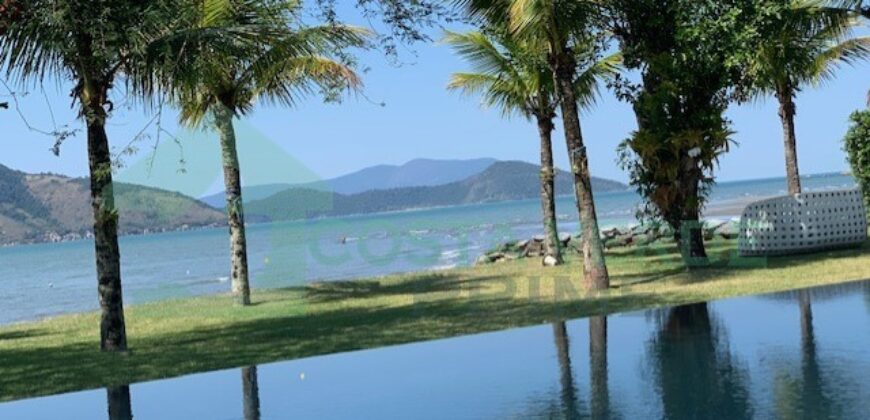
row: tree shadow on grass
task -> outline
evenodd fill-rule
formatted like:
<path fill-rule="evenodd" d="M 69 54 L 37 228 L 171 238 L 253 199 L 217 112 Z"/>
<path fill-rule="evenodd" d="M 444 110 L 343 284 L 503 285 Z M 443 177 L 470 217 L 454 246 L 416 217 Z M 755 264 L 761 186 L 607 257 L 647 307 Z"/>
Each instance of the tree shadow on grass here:
<path fill-rule="evenodd" d="M 229 322 L 222 325 L 141 337 L 130 336 L 131 353 L 124 355 L 100 353 L 95 342 L 78 342 L 52 347 L 29 347 L 0 349 L 0 401 L 85 389 L 126 384 L 199 372 L 253 365 L 290 359 L 499 330 L 575 318 L 629 308 L 633 309 L 669 304 L 664 295 L 639 295 L 585 300 L 542 301 L 501 298 L 458 299 L 420 302 L 399 306 L 341 308 L 327 312 Z"/>
<path fill-rule="evenodd" d="M 386 282 L 379 280 L 367 280 L 322 282 L 314 283 L 304 288 L 305 296 L 309 301 L 316 303 L 340 301 L 349 299 L 374 298 L 402 295 L 418 295 L 430 293 L 468 291 L 480 289 L 479 283 L 487 282 L 496 278 L 495 276 L 484 276 L 469 278 L 454 274 L 438 273 L 426 273 L 413 276 L 411 279 L 399 282 Z"/>
<path fill-rule="evenodd" d="M 0 341 L 9 341 L 37 337 L 49 335 L 47 331 L 40 329 L 29 329 L 25 330 L 20 330 L 14 331 L 0 332 Z"/>

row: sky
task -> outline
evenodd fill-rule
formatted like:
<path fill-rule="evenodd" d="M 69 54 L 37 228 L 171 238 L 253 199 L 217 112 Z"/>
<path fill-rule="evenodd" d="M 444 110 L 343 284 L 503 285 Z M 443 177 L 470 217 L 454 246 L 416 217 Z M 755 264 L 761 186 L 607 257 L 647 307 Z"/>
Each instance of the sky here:
<path fill-rule="evenodd" d="M 448 92 L 445 88 L 451 73 L 469 68 L 444 45 L 432 41 L 400 49 L 400 65 L 376 51 L 358 53 L 365 85 L 363 94 L 347 97 L 341 104 L 327 104 L 315 97 L 301 102 L 293 110 L 260 104 L 251 115 L 238 122 L 243 183 L 248 185 L 303 182 L 330 178 L 378 164 L 401 164 L 416 158 L 463 159 L 486 157 L 534 162 L 539 158 L 536 125 L 519 117 L 506 120 L 496 111 L 481 108 L 479 99 Z M 128 102 L 117 88 L 114 99 L 116 107 L 107 129 L 114 152 L 123 151 L 142 129 L 151 136 L 132 143 L 138 152 L 122 156 L 125 167 L 118 169 L 118 179 L 172 189 L 196 196 L 220 191 L 219 151 L 216 137 L 210 133 L 177 127 L 175 110 L 166 107 L 160 116 L 164 130 L 157 148 L 154 124 L 146 125 L 155 116 Z M 77 119 L 69 97 L 70 82 L 52 79 L 19 99 L 19 108 L 30 125 L 45 131 L 66 124 L 80 132 L 64 143 L 58 158 L 49 151 L 54 139 L 29 129 L 15 109 L 0 110 L 0 164 L 27 172 L 51 172 L 80 177 L 87 174 L 86 140 L 82 122 Z M 848 171 L 841 145 L 851 112 L 865 107 L 870 83 L 870 63 L 840 69 L 836 79 L 818 87 L 808 87 L 797 95 L 797 131 L 799 164 L 802 174 Z M 739 145 L 721 159 L 716 179 L 726 181 L 785 176 L 782 135 L 775 99 L 771 98 L 730 108 L 728 112 Z M 636 128 L 631 106 L 615 99 L 605 88 L 597 106 L 581 115 L 592 175 L 627 182 L 627 174 L 616 165 L 616 146 Z M 556 166 L 567 167 L 567 156 L 561 130 L 554 133 Z M 0 102 L 10 100 L 7 89 L 0 84 Z"/>

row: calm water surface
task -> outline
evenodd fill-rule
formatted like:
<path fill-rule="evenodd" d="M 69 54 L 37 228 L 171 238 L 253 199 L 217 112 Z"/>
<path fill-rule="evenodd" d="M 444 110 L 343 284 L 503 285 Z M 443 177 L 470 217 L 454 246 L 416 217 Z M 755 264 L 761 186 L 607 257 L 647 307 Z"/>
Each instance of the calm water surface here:
<path fill-rule="evenodd" d="M 529 200 L 364 216 L 254 225 L 248 229 L 249 261 L 253 286 L 259 288 L 298 286 L 314 280 L 333 280 L 432 269 L 442 269 L 470 264 L 484 250 L 510 239 L 524 239 L 540 232 L 540 202 Z M 226 229 L 205 230 L 121 238 L 122 264 L 125 303 L 130 304 L 229 291 L 229 250 Z M 92 241 L 0 248 L 0 324 L 34 319 L 58 314 L 98 309 Z M 724 183 L 713 188 L 711 208 L 726 207 L 736 199 L 784 194 L 785 179 L 762 180 Z M 634 192 L 596 194 L 596 205 L 602 226 L 625 225 L 633 221 L 634 209 L 639 200 Z M 804 178 L 807 191 L 854 187 L 854 179 L 848 176 L 831 175 Z M 579 229 L 573 197 L 560 197 L 557 202 L 561 233 L 577 233 Z"/>
<path fill-rule="evenodd" d="M 0 405 L 0 418 L 70 419 L 199 419 L 420 419 L 591 418 L 614 419 L 870 419 L 870 281 L 789 293 L 742 298 L 641 312 L 547 324 L 534 327 L 264 365 L 10 403 Z"/>

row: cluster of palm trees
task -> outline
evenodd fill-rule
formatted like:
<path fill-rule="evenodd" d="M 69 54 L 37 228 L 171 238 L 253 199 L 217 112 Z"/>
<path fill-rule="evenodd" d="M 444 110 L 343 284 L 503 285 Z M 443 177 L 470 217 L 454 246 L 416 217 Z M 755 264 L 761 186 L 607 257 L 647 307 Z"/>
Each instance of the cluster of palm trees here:
<path fill-rule="evenodd" d="M 127 89 L 122 94 L 140 101 L 146 108 L 167 100 L 181 110 L 182 123 L 213 128 L 220 134 L 226 188 L 231 248 L 232 287 L 235 301 L 244 306 L 250 302 L 243 209 L 233 119 L 245 115 L 258 100 L 292 106 L 301 96 L 322 91 L 335 93 L 360 87 L 360 80 L 351 67 L 336 56 L 345 48 L 365 45 L 368 31 L 344 25 L 305 26 L 301 22 L 301 3 L 296 0 L 123 0 L 103 1 L 73 0 L 5 0 L 3 4 L 3 31 L 0 35 L 0 58 L 7 76 L 26 86 L 50 78 L 73 81 L 72 95 L 86 124 L 99 298 L 101 310 L 101 349 L 105 351 L 127 350 L 118 241 L 118 218 L 112 187 L 112 160 L 106 126 L 113 107 L 112 97 L 120 83 Z"/>
<path fill-rule="evenodd" d="M 545 265 L 556 265 L 562 262 L 557 231 L 554 198 L 554 171 L 551 142 L 551 134 L 557 109 L 561 114 L 582 230 L 581 241 L 584 279 L 588 288 L 605 289 L 609 287 L 609 278 L 595 210 L 589 165 L 582 133 L 579 110 L 594 103 L 600 80 L 617 73 L 620 59 L 618 54 L 598 60 L 599 40 L 595 33 L 590 10 L 596 6 L 590 2 L 487 0 L 462 2 L 468 14 L 482 25 L 482 31 L 465 34 L 448 33 L 446 41 L 475 66 L 476 73 L 456 73 L 448 87 L 471 93 L 482 93 L 486 104 L 499 107 L 504 115 L 517 113 L 527 118 L 534 118 L 538 124 L 541 146 L 541 193 L 545 232 Z"/>
<path fill-rule="evenodd" d="M 358 89 L 362 82 L 342 53 L 348 48 L 366 47 L 371 34 L 365 30 L 333 22 L 318 27 L 302 24 L 301 0 L 3 0 L 0 4 L 0 60 L 7 76 L 26 86 L 49 78 L 73 82 L 72 96 L 86 125 L 101 320 L 101 349 L 108 351 L 127 350 L 118 241 L 118 217 L 112 189 L 112 160 L 106 126 L 113 110 L 113 98 L 122 95 L 139 101 L 146 109 L 167 101 L 179 109 L 182 123 L 216 130 L 221 144 L 230 237 L 232 292 L 237 305 L 251 303 L 242 194 L 234 122 L 261 101 L 291 107 L 303 96 L 313 94 L 335 95 Z M 537 122 L 541 147 L 541 194 L 547 265 L 562 264 L 555 210 L 552 134 L 557 113 L 561 117 L 582 231 L 583 274 L 588 289 L 608 289 L 609 277 L 594 204 L 589 165 L 581 127 L 580 110 L 592 107 L 602 83 L 620 72 L 621 55 L 605 53 L 615 44 L 598 13 L 605 2 L 582 0 L 457 0 L 453 1 L 481 30 L 467 33 L 448 33 L 445 40 L 474 65 L 474 72 L 455 74 L 449 88 L 483 96 L 486 104 L 500 109 L 504 115 L 517 114 Z M 868 38 L 849 38 L 861 5 L 853 0 L 825 6 L 815 1 L 793 0 L 790 10 L 769 23 L 779 30 L 764 43 L 747 68 L 757 94 L 774 93 L 781 105 L 791 192 L 800 192 L 795 149 L 793 98 L 802 86 L 830 77 L 835 66 L 870 55 Z M 388 1 L 394 8 L 402 2 Z"/>
<path fill-rule="evenodd" d="M 505 117 L 515 114 L 537 123 L 541 147 L 541 196 L 545 249 L 544 265 L 557 265 L 563 261 L 559 245 L 553 189 L 553 163 L 551 133 L 557 110 L 561 112 L 581 224 L 585 284 L 588 289 L 603 289 L 610 286 L 590 183 L 590 176 L 580 124 L 578 110 L 591 108 L 598 94 L 600 85 L 621 72 L 621 53 L 605 55 L 601 52 L 616 43 L 607 29 L 606 18 L 596 7 L 608 2 L 545 0 L 470 0 L 460 2 L 481 30 L 464 33 L 447 33 L 445 41 L 472 65 L 473 73 L 455 73 L 448 88 L 482 96 L 484 106 L 498 108 Z M 765 20 L 761 29 L 767 35 L 744 65 L 750 96 L 758 97 L 773 93 L 779 102 L 784 139 L 789 194 L 801 193 L 796 148 L 794 97 L 804 85 L 820 83 L 831 78 L 838 66 L 870 57 L 870 37 L 851 37 L 862 11 L 860 1 L 830 2 L 794 0 L 788 2 L 784 12 Z"/>

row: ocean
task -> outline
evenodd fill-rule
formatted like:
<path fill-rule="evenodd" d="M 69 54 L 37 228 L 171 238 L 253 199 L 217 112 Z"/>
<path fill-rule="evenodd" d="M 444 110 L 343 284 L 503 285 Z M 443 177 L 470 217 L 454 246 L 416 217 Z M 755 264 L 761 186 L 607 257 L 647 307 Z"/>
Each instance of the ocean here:
<path fill-rule="evenodd" d="M 423 270 L 440 270 L 469 265 L 485 250 L 505 241 L 528 238 L 541 232 L 540 200 L 526 200 L 378 214 L 248 225 L 249 263 L 253 288 L 270 288 L 296 286 L 316 281 L 327 281 Z M 229 242 L 226 227 L 189 231 L 122 237 L 120 242 L 125 305 L 155 301 L 229 292 Z M 0 249 L 0 303 L 0 324 L 32 320 L 60 314 L 98 310 L 93 243 L 88 240 L 64 243 L 25 245 Z M 706 215 L 711 218 L 728 219 L 739 215 L 741 206 L 752 199 L 785 194 L 786 184 L 784 178 L 720 183 L 714 187 Z M 640 199 L 633 191 L 596 194 L 596 204 L 601 227 L 622 226 L 634 223 L 634 213 Z M 803 183 L 805 191 L 853 188 L 856 181 L 847 175 L 830 174 L 805 177 Z M 573 197 L 565 196 L 557 200 L 560 233 L 578 233 L 579 227 Z"/>

